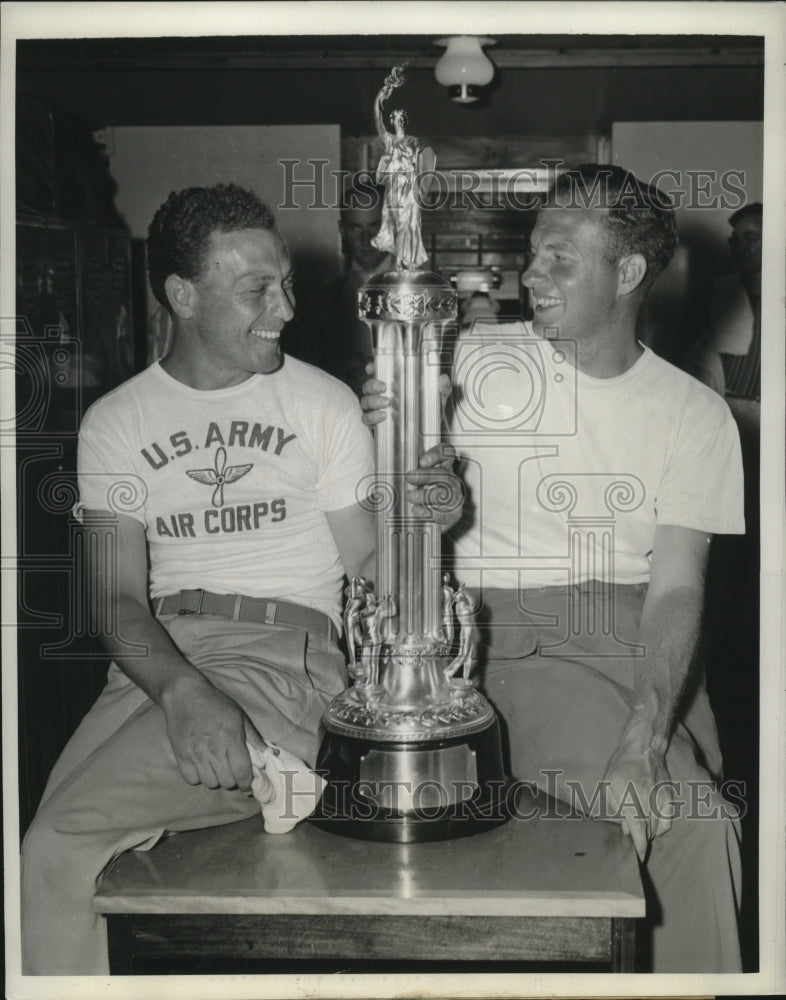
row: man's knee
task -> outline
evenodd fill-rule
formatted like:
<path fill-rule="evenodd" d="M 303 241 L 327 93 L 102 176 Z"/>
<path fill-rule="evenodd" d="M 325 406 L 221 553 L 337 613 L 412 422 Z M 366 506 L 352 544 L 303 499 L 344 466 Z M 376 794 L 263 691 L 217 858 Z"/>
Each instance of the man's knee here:
<path fill-rule="evenodd" d="M 100 805 L 94 802 L 91 809 L 90 802 L 77 802 L 69 796 L 55 794 L 40 807 L 25 836 L 22 845 L 22 864 L 40 871 L 51 871 L 58 879 L 68 875 L 68 869 L 80 868 L 80 855 L 90 855 L 100 849 L 101 841 L 105 839 L 104 828 L 108 826 Z"/>
<path fill-rule="evenodd" d="M 725 798 L 714 781 L 708 779 L 683 781 L 678 784 L 679 794 L 674 806 L 680 825 L 685 827 L 686 835 L 692 834 L 699 836 L 705 827 L 714 831 L 707 836 L 720 835 L 719 831 L 724 830 L 730 825 L 736 827 L 744 811 L 744 803 L 740 801 L 735 802 Z"/>
<path fill-rule="evenodd" d="M 709 781 L 702 787 L 688 790 L 688 794 L 672 804 L 673 817 L 670 830 L 661 837 L 656 838 L 653 844 L 660 842 L 664 852 L 679 860 L 679 864 L 700 868 L 706 865 L 716 866 L 721 858 L 727 858 L 735 867 L 739 856 L 740 828 L 740 807 L 724 798 Z"/>
<path fill-rule="evenodd" d="M 55 818 L 51 810 L 41 809 L 34 818 L 23 840 L 21 852 L 22 876 L 34 873 L 39 877 L 44 877 L 50 872 L 56 875 L 68 863 L 64 856 L 64 848 L 62 834 L 58 831 Z"/>

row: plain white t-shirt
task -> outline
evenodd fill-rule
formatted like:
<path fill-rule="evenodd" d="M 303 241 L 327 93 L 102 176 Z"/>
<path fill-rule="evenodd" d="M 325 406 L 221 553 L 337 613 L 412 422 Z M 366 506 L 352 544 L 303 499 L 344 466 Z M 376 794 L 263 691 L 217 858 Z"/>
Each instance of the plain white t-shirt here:
<path fill-rule="evenodd" d="M 571 362 L 575 355 L 572 342 L 538 338 L 528 323 L 476 324 L 457 344 L 453 375 L 457 398 L 449 435 L 464 462 L 473 525 L 455 542 L 456 577 L 471 586 L 526 588 L 580 583 L 592 578 L 622 584 L 648 582 L 655 525 L 678 525 L 715 534 L 744 532 L 742 468 L 738 432 L 726 402 L 719 396 L 645 347 L 633 366 L 617 378 L 599 379 L 582 374 Z"/>

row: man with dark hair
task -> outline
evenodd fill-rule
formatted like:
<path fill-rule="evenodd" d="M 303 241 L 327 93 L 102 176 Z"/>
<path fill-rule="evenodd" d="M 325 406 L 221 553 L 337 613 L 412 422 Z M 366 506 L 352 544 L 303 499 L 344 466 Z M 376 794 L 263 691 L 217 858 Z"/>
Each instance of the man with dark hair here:
<path fill-rule="evenodd" d="M 152 290 L 156 298 L 168 312 L 174 313 L 165 288 L 166 278 L 174 273 L 193 281 L 201 277 L 207 265 L 205 258 L 213 233 L 252 229 L 270 232 L 276 229 L 275 219 L 269 209 L 251 192 L 232 184 L 203 188 L 194 188 L 172 193 L 157 211 L 149 228 L 147 244 L 148 273 Z"/>
<path fill-rule="evenodd" d="M 252 755 L 270 753 L 270 743 L 314 766 L 324 709 L 346 683 L 344 660 L 337 646 L 343 576 L 370 575 L 374 544 L 374 522 L 358 501 L 358 485 L 373 469 L 371 442 L 352 392 L 329 375 L 280 352 L 279 335 L 294 313 L 290 256 L 269 211 L 255 195 L 232 184 L 173 193 L 156 214 L 149 232 L 150 281 L 156 295 L 173 317 L 174 337 L 170 354 L 91 406 L 79 430 L 79 515 L 94 542 L 89 570 L 106 648 L 113 658 L 106 687 L 56 763 L 24 845 L 22 897 L 23 970 L 28 974 L 99 974 L 108 972 L 105 923 L 90 907 L 100 871 L 123 850 L 151 848 L 164 833 L 229 823 L 259 811 L 251 796 Z M 450 473 L 429 468 L 439 460 L 432 451 L 410 477 L 413 511 L 441 521 L 449 516 L 424 508 L 422 487 Z M 255 776 L 264 793 L 265 771 Z"/>
<path fill-rule="evenodd" d="M 529 291 L 534 321 L 477 325 L 459 340 L 452 370 L 457 391 L 450 428 L 471 496 L 455 540 L 455 575 L 476 589 L 480 600 L 480 682 L 504 720 L 512 777 L 536 783 L 583 813 L 619 821 L 645 867 L 650 957 L 640 953 L 639 965 L 660 972 L 739 972 L 739 856 L 737 811 L 718 791 L 721 761 L 712 711 L 694 661 L 701 622 L 705 569 L 712 534 L 743 531 L 741 466 L 738 434 L 725 403 L 697 381 L 659 358 L 636 339 L 637 316 L 650 284 L 666 265 L 676 246 L 676 223 L 664 196 L 617 167 L 585 166 L 561 175 L 538 215 L 523 283 Z M 384 418 L 385 386 L 371 380 L 362 401 L 370 425 Z"/>

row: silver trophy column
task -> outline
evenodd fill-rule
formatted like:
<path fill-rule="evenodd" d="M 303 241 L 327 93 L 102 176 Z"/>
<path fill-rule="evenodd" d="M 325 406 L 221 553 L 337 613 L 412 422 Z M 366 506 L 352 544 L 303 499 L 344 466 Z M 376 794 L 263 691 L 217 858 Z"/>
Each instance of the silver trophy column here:
<path fill-rule="evenodd" d="M 438 384 L 442 326 L 456 316 L 456 296 L 439 275 L 422 271 L 395 270 L 373 277 L 359 293 L 359 312 L 373 330 L 376 371 L 394 400 L 385 420 L 376 426 L 376 475 L 364 490 L 377 522 L 377 572 L 373 594 L 365 580 L 351 580 L 345 619 L 353 685 L 332 702 L 323 720 L 327 733 L 316 768 L 327 772 L 328 783 L 315 821 L 327 829 L 357 837 L 404 842 L 468 835 L 504 819 L 505 779 L 501 759 L 499 728 L 494 711 L 470 681 L 473 600 L 442 571 L 440 526 L 412 512 L 404 473 L 417 467 L 420 454 L 440 440 L 441 407 Z"/>
<path fill-rule="evenodd" d="M 419 269 L 427 259 L 420 232 L 419 184 L 435 167 L 435 156 L 405 132 L 404 111 L 392 111 L 393 132 L 385 127 L 382 105 L 404 81 L 403 67 L 393 68 L 374 102 L 375 123 L 384 150 L 376 173 L 385 190 L 380 231 L 371 244 L 395 256 L 396 269 L 371 278 L 358 293 L 358 313 L 372 331 L 376 371 L 395 401 L 376 429 L 376 473 L 365 489 L 365 502 L 375 511 L 377 530 L 376 574 L 373 589 L 363 578 L 350 580 L 344 617 L 352 686 L 333 701 L 322 719 L 327 733 L 316 765 L 329 779 L 313 821 L 339 834 L 403 842 L 467 835 L 505 818 L 506 784 L 501 759 L 499 725 L 494 712 L 470 680 L 474 600 L 442 572 L 440 528 L 426 517 L 416 516 L 407 497 L 406 473 L 418 467 L 420 454 L 440 441 L 441 408 L 438 384 L 442 329 L 457 316 L 457 296 L 439 275 Z"/>

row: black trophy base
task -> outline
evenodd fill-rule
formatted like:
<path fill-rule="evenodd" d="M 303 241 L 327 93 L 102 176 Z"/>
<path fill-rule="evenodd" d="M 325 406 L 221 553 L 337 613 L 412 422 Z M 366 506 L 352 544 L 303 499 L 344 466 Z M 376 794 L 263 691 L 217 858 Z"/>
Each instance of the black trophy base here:
<path fill-rule="evenodd" d="M 509 817 L 508 800 L 510 784 L 503 770 L 499 723 L 495 716 L 487 727 L 470 735 L 438 740 L 397 743 L 328 732 L 321 747 L 316 768 L 328 780 L 320 802 L 310 820 L 315 826 L 335 834 L 360 839 L 404 843 L 446 840 L 474 835 L 502 824 Z M 403 791 L 408 800 L 405 809 L 393 808 L 390 799 Z M 466 774 L 454 763 L 470 760 L 473 773 Z M 412 760 L 419 762 L 412 770 Z"/>

